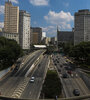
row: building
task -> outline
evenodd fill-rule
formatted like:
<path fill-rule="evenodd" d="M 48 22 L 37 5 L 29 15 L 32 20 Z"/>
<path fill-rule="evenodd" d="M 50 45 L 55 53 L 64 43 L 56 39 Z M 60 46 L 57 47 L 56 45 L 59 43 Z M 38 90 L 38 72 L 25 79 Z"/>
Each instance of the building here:
<path fill-rule="evenodd" d="M 50 37 L 46 37 L 45 39 L 45 43 L 48 47 L 51 41 L 51 38 Z"/>
<path fill-rule="evenodd" d="M 0 36 L 3 36 L 3 32 L 0 32 Z"/>
<path fill-rule="evenodd" d="M 57 37 L 51 37 L 51 43 L 55 45 L 57 44 Z"/>
<path fill-rule="evenodd" d="M 90 41 L 90 11 L 87 9 L 83 10 L 79 10 L 79 11 L 75 13 L 74 18 L 75 16 L 74 23 L 75 23 L 74 28 L 75 26 L 74 33 L 74 45 L 78 44 L 83 41 Z"/>
<path fill-rule="evenodd" d="M 2 32 L 2 28 L 0 28 L 0 32 Z"/>
<path fill-rule="evenodd" d="M 42 41 L 46 36 L 46 32 L 42 32 Z"/>
<path fill-rule="evenodd" d="M 37 44 L 41 44 L 42 36 L 42 28 L 38 27 L 31 27 L 31 44 L 35 44 L 33 45 Z"/>
<path fill-rule="evenodd" d="M 20 45 L 22 48 L 23 49 L 30 49 L 30 14 L 25 11 L 21 10 L 19 13 L 19 41 Z"/>
<path fill-rule="evenodd" d="M 19 26 L 19 7 L 15 6 L 13 6 L 11 2 L 8 0 L 9 1 L 5 2 L 5 9 L 4 22 L 4 35 L 6 38 L 13 39 L 17 41 L 19 44 L 19 32 L 18 34 Z"/>
<path fill-rule="evenodd" d="M 57 31 L 57 39 L 58 45 L 61 43 L 73 43 L 74 39 L 74 32 L 72 31 Z"/>

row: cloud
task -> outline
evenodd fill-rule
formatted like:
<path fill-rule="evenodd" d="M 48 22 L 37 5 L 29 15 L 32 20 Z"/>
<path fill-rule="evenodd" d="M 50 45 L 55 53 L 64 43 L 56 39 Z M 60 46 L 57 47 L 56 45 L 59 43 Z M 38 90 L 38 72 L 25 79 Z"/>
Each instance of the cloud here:
<path fill-rule="evenodd" d="M 0 28 L 3 28 L 4 26 L 4 22 L 0 22 Z"/>
<path fill-rule="evenodd" d="M 19 3 L 18 0 L 9 0 L 12 2 L 18 4 Z"/>
<path fill-rule="evenodd" d="M 30 0 L 30 2 L 32 5 L 39 6 L 47 6 L 49 2 L 49 0 Z"/>
<path fill-rule="evenodd" d="M 42 27 L 42 30 L 47 33 L 47 36 L 56 36 L 56 26 L 48 26 L 46 27 Z"/>
<path fill-rule="evenodd" d="M 48 15 L 43 17 L 45 18 L 44 19 L 49 23 L 53 25 L 59 25 L 61 29 L 71 29 L 71 27 L 70 23 L 74 20 L 74 16 L 72 16 L 70 12 L 67 12 L 61 11 L 58 13 L 57 13 L 53 11 L 49 11 Z"/>
<path fill-rule="evenodd" d="M 0 5 L 0 14 L 4 14 L 4 7 L 5 9 L 4 5 Z"/>

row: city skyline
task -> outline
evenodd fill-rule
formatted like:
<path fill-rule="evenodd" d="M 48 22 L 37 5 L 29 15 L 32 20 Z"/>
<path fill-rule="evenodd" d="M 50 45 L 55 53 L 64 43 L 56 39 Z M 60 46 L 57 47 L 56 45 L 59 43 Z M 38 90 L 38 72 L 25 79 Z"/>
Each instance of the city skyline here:
<path fill-rule="evenodd" d="M 72 29 L 74 26 L 74 13 L 78 11 L 80 9 L 90 9 L 90 5 L 89 7 L 90 1 L 88 0 L 81 0 L 77 1 L 77 0 L 76 1 L 68 0 L 69 1 L 65 0 L 56 0 L 55 2 L 52 0 L 26 0 L 23 2 L 20 0 L 9 0 L 12 1 L 13 5 L 15 6 L 19 6 L 20 10 L 25 10 L 30 13 L 31 17 L 31 26 L 34 27 L 42 27 L 43 29 L 43 31 L 47 32 L 47 36 L 56 36 L 56 28 L 58 24 L 60 30 L 64 30 L 64 31 L 68 30 L 72 30 Z M 5 1 L 8 1 L 6 0 L 1 0 L 0 5 L 0 27 L 4 26 L 3 25 L 4 19 L 4 7 Z M 82 6 L 81 4 L 82 1 Z"/>

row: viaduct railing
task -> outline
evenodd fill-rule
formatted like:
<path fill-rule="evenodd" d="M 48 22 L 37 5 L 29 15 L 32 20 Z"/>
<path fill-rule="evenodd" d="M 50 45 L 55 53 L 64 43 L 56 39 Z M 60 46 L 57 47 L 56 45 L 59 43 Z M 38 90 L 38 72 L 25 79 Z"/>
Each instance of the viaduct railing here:
<path fill-rule="evenodd" d="M 82 100 L 90 98 L 90 94 L 81 96 L 76 97 L 78 96 L 74 97 L 64 98 L 57 98 L 57 99 L 58 100 Z M 29 99 L 17 98 L 12 98 L 8 97 L 0 96 L 0 100 L 38 100 L 36 99 Z M 39 100 L 56 100 L 56 99 L 38 99 Z"/>

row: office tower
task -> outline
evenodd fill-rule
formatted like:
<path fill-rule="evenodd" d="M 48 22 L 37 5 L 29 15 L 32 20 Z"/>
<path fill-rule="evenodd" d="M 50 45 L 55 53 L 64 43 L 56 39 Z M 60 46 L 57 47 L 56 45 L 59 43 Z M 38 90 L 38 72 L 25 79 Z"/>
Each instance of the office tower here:
<path fill-rule="evenodd" d="M 40 44 L 42 39 L 42 28 L 38 27 L 31 27 L 31 44 Z"/>
<path fill-rule="evenodd" d="M 87 9 L 83 10 L 79 10 L 79 11 L 75 13 L 74 18 L 75 16 L 74 22 L 75 24 L 74 29 L 75 27 L 74 32 L 74 45 L 76 45 L 83 41 L 90 41 L 90 11 Z"/>
<path fill-rule="evenodd" d="M 19 39 L 20 45 L 22 48 L 23 49 L 30 49 L 30 14 L 28 12 L 21 10 L 19 14 Z"/>
<path fill-rule="evenodd" d="M 5 13 L 4 18 L 4 35 L 6 38 L 13 39 L 17 41 L 19 44 L 19 36 L 18 32 L 19 28 L 19 7 L 15 6 L 13 6 L 11 2 L 8 0 L 9 1 L 5 2 L 5 11 L 4 15 Z"/>
<path fill-rule="evenodd" d="M 74 40 L 74 32 L 72 31 L 57 31 L 57 41 L 59 46 L 61 42 L 62 43 L 69 43 L 73 44 Z"/>

